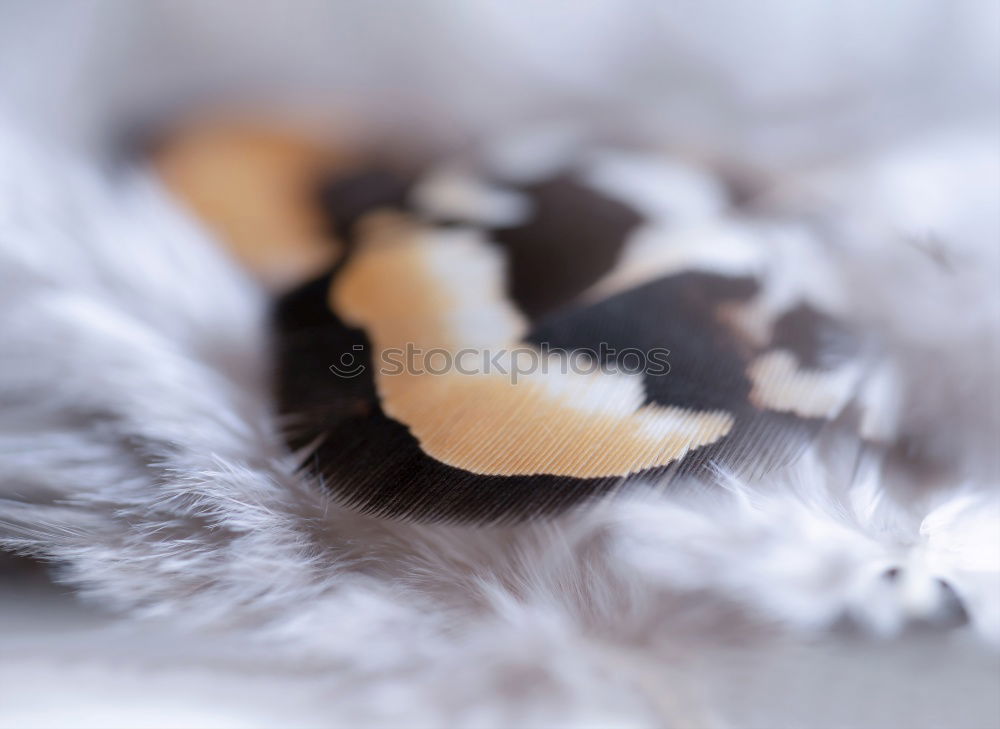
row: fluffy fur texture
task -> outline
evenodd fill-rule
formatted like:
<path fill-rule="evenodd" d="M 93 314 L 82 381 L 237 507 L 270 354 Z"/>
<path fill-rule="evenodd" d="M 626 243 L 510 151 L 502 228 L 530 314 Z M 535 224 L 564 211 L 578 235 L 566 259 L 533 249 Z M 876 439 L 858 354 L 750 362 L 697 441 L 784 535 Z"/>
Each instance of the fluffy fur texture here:
<path fill-rule="evenodd" d="M 163 1 L 0 2 L 0 93 L 8 112 L 66 138 L 101 141 L 187 101 L 256 91 L 273 107 L 290 96 L 331 105 L 369 129 L 411 134 L 430 147 L 562 109 L 590 112 L 659 143 L 667 139 L 733 173 L 759 171 L 767 182 L 744 211 L 803 227 L 823 240 L 851 288 L 851 315 L 885 345 L 900 386 L 899 447 L 885 455 L 847 439 L 826 437 L 796 465 L 752 486 L 721 475 L 717 485 L 638 494 L 544 523 L 501 528 L 423 526 L 361 517 L 332 504 L 325 491 L 299 477 L 281 444 L 269 397 L 265 297 L 144 173 L 41 152 L 3 121 L 0 128 L 0 532 L 5 547 L 50 560 L 61 587 L 0 567 L 0 725 L 13 727 L 536 726 L 719 727 L 982 727 L 1000 724 L 997 690 L 1000 613 L 997 434 L 998 294 L 997 3 L 760 1 L 529 3 L 407 2 L 392 8 L 349 0 Z M 915 133 L 977 118 L 985 111 L 988 125 L 927 137 Z M 955 628 L 958 599 L 971 622 Z"/>
<path fill-rule="evenodd" d="M 904 452 L 887 458 L 848 439 L 827 437 L 793 466 L 751 486 L 720 474 L 718 485 L 632 495 L 547 522 L 500 528 L 421 525 L 364 517 L 334 504 L 323 489 L 297 475 L 293 458 L 283 451 L 269 397 L 266 298 L 142 170 L 103 172 L 88 162 L 45 154 L 6 127 L 0 133 L 0 324 L 0 537 L 7 548 L 53 561 L 59 578 L 101 609 L 142 620 L 142 628 L 109 628 L 108 641 L 128 641 L 130 656 L 106 645 L 97 651 L 114 680 L 148 674 L 150 697 L 163 690 L 191 699 L 192 724 L 221 712 L 218 725 L 325 724 L 358 721 L 466 726 L 552 725 L 683 726 L 807 721 L 794 710 L 740 704 L 738 686 L 760 671 L 768 691 L 795 683 L 799 662 L 819 668 L 813 685 L 830 688 L 824 674 L 888 668 L 901 682 L 916 680 L 909 645 L 922 645 L 921 661 L 949 660 L 953 679 L 979 691 L 982 667 L 976 645 L 1000 643 L 1000 502 L 986 442 L 996 433 L 995 411 L 980 406 L 993 391 L 993 372 L 979 353 L 995 344 L 997 297 L 981 272 L 995 263 L 988 249 L 956 228 L 941 244 L 960 252 L 950 270 L 894 237 L 865 259 L 844 255 L 848 274 L 871 276 L 879 297 L 857 299 L 857 315 L 887 336 L 905 392 L 902 428 L 923 445 L 919 469 Z M 793 217 L 820 206 L 841 216 L 824 230 L 835 250 L 854 254 L 840 226 L 876 232 L 899 224 L 820 177 L 790 182 L 787 189 L 814 193 L 806 200 L 776 191 L 766 204 Z M 918 623 L 943 631 L 960 617 L 959 600 L 968 616 L 963 649 L 936 633 L 883 650 L 844 635 L 896 636 Z M 21 661 L 29 675 L 85 682 L 63 665 L 72 649 L 43 642 Z M 963 698 L 959 718 L 973 726 L 994 711 L 987 694 Z M 979 280 L 977 305 L 957 309 L 946 296 Z M 932 721 L 941 692 L 908 707 L 917 723 Z M 890 271 L 925 266 L 916 291 Z M 858 181 L 878 166 L 837 172 Z M 22 682 L 24 675 L 4 662 L 0 670 Z M 914 300 L 927 308 L 912 327 Z M 219 690 L 212 700 L 195 675 Z M 884 705 L 859 720 L 877 722 Z M 902 194 L 886 182 L 879 194 Z"/>

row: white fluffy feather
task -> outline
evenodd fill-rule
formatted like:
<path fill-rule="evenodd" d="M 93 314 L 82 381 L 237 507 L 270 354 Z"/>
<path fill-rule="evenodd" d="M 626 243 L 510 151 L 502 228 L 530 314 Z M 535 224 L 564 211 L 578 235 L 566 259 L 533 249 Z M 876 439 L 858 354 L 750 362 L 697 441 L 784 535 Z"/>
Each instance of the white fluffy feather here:
<path fill-rule="evenodd" d="M 9 701 L 21 697 L 32 671 L 74 684 L 105 686 L 137 670 L 153 689 L 188 697 L 175 722 L 206 723 L 203 701 L 224 713 L 218 725 L 255 727 L 246 705 L 305 726 L 360 721 L 440 726 L 585 725 L 708 727 L 740 715 L 739 693 L 724 693 L 730 663 L 757 659 L 775 688 L 796 672 L 783 651 L 807 650 L 813 665 L 851 671 L 828 633 L 847 622 L 869 634 L 896 636 L 917 619 L 933 625 L 948 598 L 935 580 L 947 579 L 970 612 L 969 642 L 1000 642 L 1000 574 L 996 483 L 955 480 L 929 489 L 891 479 L 884 463 L 851 442 L 823 442 L 792 466 L 752 486 L 721 475 L 718 486 L 648 492 L 579 511 L 551 522 L 500 528 L 417 525 L 360 516 L 334 504 L 323 489 L 298 475 L 278 436 L 267 387 L 268 355 L 264 297 L 143 172 L 102 173 L 86 163 L 42 153 L 6 128 L 0 131 L 0 342 L 0 537 L 8 547 L 54 561 L 59 578 L 100 609 L 146 621 L 97 639 L 101 674 L 83 678 L 67 647 L 44 644 L 22 674 L 0 659 Z M 927 651 L 951 657 L 959 676 L 980 675 L 978 652 L 933 638 Z M 899 675 L 917 680 L 905 648 L 893 648 L 885 659 Z M 852 649 L 855 661 L 869 660 L 877 650 L 862 642 Z M 205 676 L 219 691 L 212 704 L 195 676 Z M 795 710 L 773 710 L 769 720 L 794 722 Z M 122 657 L 116 640 L 132 641 L 136 654 Z M 805 635 L 827 648 L 794 648 Z M 288 690 L 302 699 L 293 706 L 277 697 Z M 882 577 L 893 566 L 903 571 L 894 583 Z M 970 717 L 989 711 L 973 701 Z"/>

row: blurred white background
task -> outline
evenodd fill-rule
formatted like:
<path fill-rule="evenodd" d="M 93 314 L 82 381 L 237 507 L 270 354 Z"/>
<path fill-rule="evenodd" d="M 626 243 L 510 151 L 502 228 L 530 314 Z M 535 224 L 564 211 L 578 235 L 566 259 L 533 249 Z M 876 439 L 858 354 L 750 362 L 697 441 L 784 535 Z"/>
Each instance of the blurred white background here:
<path fill-rule="evenodd" d="M 236 102 L 264 104 L 288 99 L 340 113 L 365 133 L 399 133 L 447 144 L 521 120 L 578 112 L 669 142 L 710 149 L 713 154 L 736 156 L 758 165 L 799 164 L 859 150 L 936 126 L 996 122 L 1000 67 L 1000 4 L 989 0 L 855 0 L 663 1 L 653 0 L 567 0 L 492 2 L 481 0 L 433 0 L 367 3 L 350 0 L 256 0 L 247 3 L 222 0 L 81 0 L 77 2 L 0 0 L 0 95 L 5 105 L 38 126 L 92 142 L 181 106 Z"/>

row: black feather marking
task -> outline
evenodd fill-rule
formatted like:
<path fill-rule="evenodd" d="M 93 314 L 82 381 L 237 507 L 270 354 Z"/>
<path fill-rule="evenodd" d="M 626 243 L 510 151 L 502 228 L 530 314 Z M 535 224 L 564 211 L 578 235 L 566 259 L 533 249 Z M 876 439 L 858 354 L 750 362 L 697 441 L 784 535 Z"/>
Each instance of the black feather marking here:
<path fill-rule="evenodd" d="M 762 410 L 750 404 L 746 367 L 756 353 L 719 320 L 721 305 L 750 300 L 759 290 L 754 279 L 688 272 L 658 279 L 596 303 L 581 305 L 577 297 L 614 266 L 630 232 L 643 221 L 635 211 L 581 184 L 567 174 L 528 186 L 516 188 L 532 202 L 533 217 L 521 225 L 488 231 L 509 257 L 508 287 L 513 300 L 531 320 L 528 342 L 560 349 L 600 351 L 601 341 L 616 351 L 669 349 L 669 373 L 643 376 L 648 403 L 730 413 L 736 422 L 731 432 L 713 444 L 692 451 L 671 464 L 626 477 L 578 478 L 551 475 L 483 476 L 444 464 L 425 453 L 406 426 L 385 415 L 375 389 L 370 344 L 364 332 L 347 326 L 328 306 L 329 287 L 339 269 L 283 298 L 275 312 L 278 352 L 277 393 L 282 413 L 296 416 L 286 438 L 294 450 L 316 445 L 303 467 L 323 478 L 339 500 L 366 513 L 410 519 L 476 522 L 494 522 L 543 517 L 592 499 L 615 493 L 639 480 L 667 483 L 680 475 L 705 474 L 720 466 L 751 478 L 792 459 L 822 424 L 818 421 Z M 349 240 L 355 223 L 367 212 L 386 207 L 409 211 L 410 181 L 396 174 L 377 171 L 329 181 L 321 195 L 339 234 Z M 775 327 L 776 345 L 788 346 L 808 364 L 813 353 L 826 349 L 809 328 L 820 323 L 829 330 L 837 323 L 802 307 L 781 318 Z M 367 368 L 356 377 L 342 379 L 328 369 L 345 353 L 358 354 Z M 616 364 L 615 355 L 606 354 L 603 365 Z"/>

